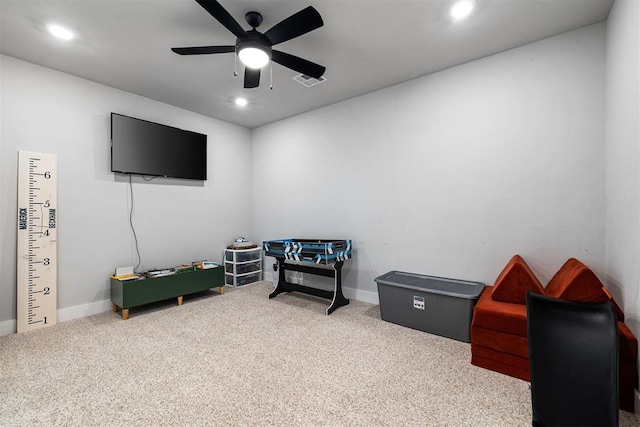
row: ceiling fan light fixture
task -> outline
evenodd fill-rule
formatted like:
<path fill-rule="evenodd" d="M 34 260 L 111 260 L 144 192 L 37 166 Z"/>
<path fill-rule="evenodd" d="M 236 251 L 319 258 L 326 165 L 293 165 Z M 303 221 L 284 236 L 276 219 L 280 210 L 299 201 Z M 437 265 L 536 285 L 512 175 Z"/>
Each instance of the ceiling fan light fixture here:
<path fill-rule="evenodd" d="M 253 69 L 259 69 L 263 67 L 269 63 L 270 59 L 269 55 L 263 50 L 259 48 L 255 47 L 245 47 L 238 51 L 238 55 L 242 63 L 246 66 Z"/>

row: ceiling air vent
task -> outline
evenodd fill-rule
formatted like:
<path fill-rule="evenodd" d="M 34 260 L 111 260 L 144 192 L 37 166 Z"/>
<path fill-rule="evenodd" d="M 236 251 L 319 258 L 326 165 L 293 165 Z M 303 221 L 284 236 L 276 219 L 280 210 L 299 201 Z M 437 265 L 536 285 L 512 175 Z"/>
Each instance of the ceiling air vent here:
<path fill-rule="evenodd" d="M 294 77 L 293 76 L 293 80 L 307 87 L 311 87 L 317 85 L 326 81 L 327 80 L 325 77 L 321 77 L 318 79 L 302 74 L 300 74 Z"/>

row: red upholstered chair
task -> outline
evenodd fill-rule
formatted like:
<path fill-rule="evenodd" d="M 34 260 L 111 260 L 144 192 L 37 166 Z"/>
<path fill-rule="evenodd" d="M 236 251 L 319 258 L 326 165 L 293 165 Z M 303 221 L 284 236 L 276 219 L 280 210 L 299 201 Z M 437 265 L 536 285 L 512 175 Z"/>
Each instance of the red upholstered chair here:
<path fill-rule="evenodd" d="M 620 408 L 627 411 L 634 412 L 634 390 L 637 378 L 638 345 L 637 340 L 624 322 L 624 314 L 603 285 L 588 267 L 575 258 L 571 258 L 563 265 L 544 289 L 523 259 L 516 254 L 510 261 L 498 277 L 494 286 L 486 286 L 475 307 L 471 327 L 471 364 L 529 381 L 530 375 L 527 333 L 527 316 L 525 302 L 526 291 L 578 302 L 596 302 L 609 301 L 613 304 L 618 318 L 619 346 L 619 390 Z"/>
<path fill-rule="evenodd" d="M 492 299 L 495 301 L 518 304 L 526 304 L 526 291 L 539 294 L 544 294 L 544 289 L 537 278 L 521 256 L 515 255 L 509 262 L 498 277 L 493 287 L 492 294 Z"/>
<path fill-rule="evenodd" d="M 539 281 L 521 256 L 515 255 L 504 268 L 496 280 L 494 286 L 485 288 L 475 307 L 471 328 L 471 340 L 472 364 L 525 380 L 529 380 L 529 369 L 526 314 L 526 308 L 525 304 L 527 291 L 538 294 L 544 294 L 544 290 Z"/>
<path fill-rule="evenodd" d="M 610 301 L 614 306 L 618 320 L 624 321 L 624 313 L 591 269 L 575 258 L 569 258 L 553 277 L 544 290 L 545 295 L 556 298 L 579 302 L 599 302 Z"/>
<path fill-rule="evenodd" d="M 579 302 L 601 302 L 608 301 L 613 305 L 616 312 L 620 346 L 619 353 L 619 390 L 620 408 L 632 412 L 634 408 L 634 389 L 636 385 L 638 349 L 637 340 L 624 322 L 624 314 L 622 310 L 591 269 L 575 258 L 569 258 L 553 277 L 545 289 L 545 295 L 552 297 Z"/>

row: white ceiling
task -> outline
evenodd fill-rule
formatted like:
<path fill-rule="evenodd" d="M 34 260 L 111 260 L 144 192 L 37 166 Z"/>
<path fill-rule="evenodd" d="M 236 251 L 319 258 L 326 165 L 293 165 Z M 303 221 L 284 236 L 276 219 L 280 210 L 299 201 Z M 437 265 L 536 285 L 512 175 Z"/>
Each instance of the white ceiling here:
<path fill-rule="evenodd" d="M 298 73 L 276 64 L 272 66 L 273 90 L 269 89 L 269 70 L 263 71 L 260 88 L 244 90 L 241 67 L 238 77 L 234 77 L 234 54 L 181 56 L 171 52 L 170 47 L 235 44 L 235 37 L 193 0 L 0 0 L 0 52 L 5 54 L 249 128 L 256 127 L 557 34 L 605 20 L 614 0 L 478 0 L 474 14 L 462 22 L 453 22 L 447 14 L 452 0 L 222 0 L 222 4 L 245 29 L 250 29 L 243 17 L 251 9 L 260 12 L 265 18 L 259 30 L 264 32 L 283 19 L 309 5 L 317 8 L 325 23 L 323 27 L 277 46 L 281 50 L 326 66 L 326 82 L 308 88 L 292 80 Z M 65 42 L 52 38 L 44 28 L 49 21 L 64 24 L 78 33 L 75 41 Z M 237 107 L 232 100 L 242 95 L 251 102 L 246 108 Z"/>

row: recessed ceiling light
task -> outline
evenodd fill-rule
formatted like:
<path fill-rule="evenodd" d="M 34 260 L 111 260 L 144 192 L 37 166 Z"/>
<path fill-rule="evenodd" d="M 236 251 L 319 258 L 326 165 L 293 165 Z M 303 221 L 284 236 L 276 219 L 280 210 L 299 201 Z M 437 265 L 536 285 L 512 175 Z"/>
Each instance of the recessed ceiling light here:
<path fill-rule="evenodd" d="M 455 20 L 459 20 L 464 18 L 470 15 L 473 10 L 475 6 L 475 1 L 471 0 L 461 0 L 452 5 L 450 10 L 450 14 Z"/>
<path fill-rule="evenodd" d="M 46 26 L 50 33 L 56 37 L 65 40 L 70 40 L 75 37 L 75 33 L 67 28 L 56 24 L 50 24 Z"/>
<path fill-rule="evenodd" d="M 238 106 L 243 107 L 247 105 L 248 105 L 248 101 L 244 98 L 239 97 L 235 99 L 235 104 Z"/>

